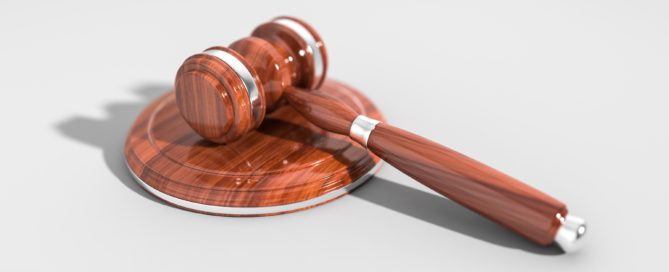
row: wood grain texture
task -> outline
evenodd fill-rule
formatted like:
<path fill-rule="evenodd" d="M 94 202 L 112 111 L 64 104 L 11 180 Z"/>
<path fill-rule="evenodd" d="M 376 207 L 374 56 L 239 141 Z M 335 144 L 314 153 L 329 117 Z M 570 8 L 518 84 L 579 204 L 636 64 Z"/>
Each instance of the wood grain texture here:
<path fill-rule="evenodd" d="M 396 168 L 444 196 L 510 229 L 541 245 L 548 245 L 553 243 L 556 232 L 561 223 L 559 219 L 567 215 L 566 205 L 557 200 L 515 179 L 464 155 L 422 137 L 384 123 L 379 123 L 370 135 L 367 145 L 368 149 Z M 349 134 L 352 122 L 358 114 L 347 105 L 320 92 L 311 92 L 288 87 L 284 94 L 291 105 L 311 122 L 324 129 L 345 135 Z"/>
<path fill-rule="evenodd" d="M 255 129 L 265 116 L 265 97 L 259 80 L 256 76 L 256 83 L 259 87 L 260 101 L 256 106 L 261 107 L 260 114 L 257 118 L 253 116 L 252 109 L 245 86 L 237 74 L 225 63 L 215 57 L 204 54 L 197 54 L 187 59 L 178 70 L 175 81 L 175 88 L 177 105 L 183 118 L 197 133 L 214 142 L 221 143 L 231 142 L 239 138 L 250 130 Z M 236 52 L 223 48 L 229 53 L 238 55 Z M 240 59 L 247 66 L 251 65 Z"/>
<path fill-rule="evenodd" d="M 306 91 L 293 88 L 287 88 L 284 95 L 291 105 L 308 120 L 327 130 L 340 134 L 348 135 L 353 121 L 359 114 L 349 106 L 336 100 L 331 97 L 327 96 L 321 91 Z"/>
<path fill-rule="evenodd" d="M 320 35 L 313 26 L 302 20 L 296 17 L 290 16 L 281 16 L 274 19 L 274 20 L 281 19 L 288 19 L 292 20 L 296 22 L 308 30 L 309 32 L 314 38 L 316 42 L 317 50 L 319 50 L 322 57 L 323 65 L 323 69 L 321 78 L 314 78 L 313 83 L 310 89 L 319 89 L 323 82 L 325 81 L 329 63 L 327 49 L 323 40 Z M 307 54 L 312 54 L 311 52 L 307 52 Z M 302 87 L 301 85 L 296 87 Z"/>
<path fill-rule="evenodd" d="M 283 56 L 285 63 L 289 64 L 290 70 L 294 72 L 291 74 L 293 85 L 299 87 L 310 89 L 314 89 L 319 87 L 314 76 L 314 63 L 313 54 L 309 53 L 307 44 L 299 35 L 289 28 L 280 24 L 273 22 L 268 22 L 259 26 L 252 32 L 251 36 L 266 40 L 275 46 L 276 50 Z"/>
<path fill-rule="evenodd" d="M 266 113 L 274 110 L 286 103 L 282 96 L 285 88 L 293 86 L 318 89 L 325 78 L 327 69 L 327 54 L 324 43 L 318 34 L 310 25 L 296 18 L 288 17 L 279 17 L 283 20 L 289 19 L 300 26 L 293 26 L 296 30 L 301 26 L 313 36 L 316 41 L 316 48 L 321 54 L 324 67 L 321 76 L 317 78 L 313 52 L 305 40 L 292 29 L 273 21 L 262 25 L 253 32 L 253 36 L 241 39 L 231 44 L 229 48 L 218 46 L 207 49 L 227 52 L 243 63 L 246 69 L 254 79 L 258 88 L 259 100 L 250 106 L 248 91 L 235 71 L 222 60 L 203 54 L 197 54 L 187 59 L 177 73 L 175 81 L 175 90 L 177 94 L 177 104 L 185 121 L 203 137 L 213 142 L 222 144 L 234 141 L 255 128 L 260 124 Z"/>
<path fill-rule="evenodd" d="M 368 143 L 368 148 L 388 163 L 437 192 L 462 205 L 512 230 L 541 245 L 551 244 L 561 223 L 556 214 L 560 213 L 563 218 L 567 213 L 565 204 L 509 176 L 455 151 L 424 138 L 384 123 L 379 123 L 371 134 Z"/>
<path fill-rule="evenodd" d="M 264 89 L 267 105 L 267 110 L 271 112 L 279 106 L 281 97 L 285 88 L 292 85 L 291 70 L 286 61 L 284 56 L 281 55 L 272 44 L 265 40 L 254 37 L 249 37 L 237 41 L 231 44 L 229 48 L 239 53 L 255 71 L 258 75 Z M 225 48 L 216 46 L 209 49 L 225 50 Z"/>
<path fill-rule="evenodd" d="M 125 148 L 125 156 L 131 171 L 152 187 L 164 193 L 181 199 L 204 204 L 231 207 L 264 207 L 289 204 L 314 198 L 346 186 L 369 171 L 378 163 L 379 159 L 344 136 L 325 131 L 310 123 L 290 107 L 281 107 L 266 117 L 259 128 L 248 133 L 237 141 L 223 145 L 214 144 L 203 139 L 186 124 L 178 111 L 175 93 L 171 92 L 161 97 L 145 109 L 135 122 L 128 135 Z M 327 81 L 321 90 L 351 106 L 356 110 L 379 119 L 383 118 L 374 105 L 356 90 L 334 81 Z"/>

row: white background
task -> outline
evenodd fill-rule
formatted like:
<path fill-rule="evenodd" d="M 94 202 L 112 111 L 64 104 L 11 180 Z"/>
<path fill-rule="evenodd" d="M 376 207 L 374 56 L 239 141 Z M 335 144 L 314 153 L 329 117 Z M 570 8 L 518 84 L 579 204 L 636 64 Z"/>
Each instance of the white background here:
<path fill-rule="evenodd" d="M 290 1 L 286 2 L 212 1 L 102 3 L 55 1 L 3 1 L 0 6 L 0 116 L 2 142 L 0 204 L 0 271 L 275 271 L 521 271 L 666 271 L 668 186 L 669 10 L 666 1 L 580 1 L 445 1 L 400 3 L 357 1 Z M 140 190 L 123 167 L 122 150 L 125 134 L 138 112 L 153 98 L 169 89 L 177 68 L 186 57 L 213 45 L 226 45 L 249 34 L 256 25 L 283 14 L 301 17 L 314 25 L 326 41 L 331 58 L 330 77 L 341 79 L 367 93 L 385 114 L 389 122 L 442 143 L 519 178 L 567 203 L 572 213 L 588 219 L 590 241 L 580 252 L 564 255 L 556 247 L 542 249 L 435 194 L 387 165 L 374 180 L 352 195 L 318 208 L 282 216 L 239 219 L 194 214 L 165 205 Z"/>

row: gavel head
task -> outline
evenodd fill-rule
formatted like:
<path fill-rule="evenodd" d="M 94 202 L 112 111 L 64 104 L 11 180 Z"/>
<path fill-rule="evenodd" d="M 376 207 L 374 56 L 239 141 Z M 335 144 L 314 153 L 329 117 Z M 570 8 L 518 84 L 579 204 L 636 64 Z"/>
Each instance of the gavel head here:
<path fill-rule="evenodd" d="M 234 42 L 228 48 L 220 46 L 211 47 L 202 53 L 191 56 L 183 63 L 176 75 L 175 86 L 177 105 L 185 121 L 200 135 L 204 138 L 217 143 L 224 143 L 234 141 L 249 131 L 258 127 L 264 118 L 265 114 L 273 110 L 282 103 L 282 92 L 289 86 L 311 89 L 318 89 L 325 79 L 327 67 L 327 56 L 324 43 L 316 31 L 308 24 L 298 19 L 290 17 L 279 17 L 256 28 L 249 37 Z"/>

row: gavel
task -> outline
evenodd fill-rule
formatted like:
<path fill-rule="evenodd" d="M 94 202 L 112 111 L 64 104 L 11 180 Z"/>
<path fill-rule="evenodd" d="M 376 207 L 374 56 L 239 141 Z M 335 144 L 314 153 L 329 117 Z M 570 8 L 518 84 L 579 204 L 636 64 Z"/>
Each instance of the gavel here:
<path fill-rule="evenodd" d="M 311 122 L 322 129 L 349 136 L 353 140 L 399 170 L 438 193 L 540 245 L 546 246 L 556 243 L 566 252 L 573 251 L 581 245 L 586 229 L 585 220 L 567 213 L 566 204 L 524 183 L 486 165 L 444 146 L 412 133 L 357 113 L 347 105 L 317 90 L 326 77 L 328 60 L 325 44 L 313 27 L 298 18 L 279 17 L 258 27 L 249 36 L 233 43 L 228 47 L 214 46 L 185 60 L 176 75 L 175 88 L 178 108 L 185 121 L 203 138 L 221 144 L 233 141 L 259 126 L 266 114 L 287 103 Z"/>

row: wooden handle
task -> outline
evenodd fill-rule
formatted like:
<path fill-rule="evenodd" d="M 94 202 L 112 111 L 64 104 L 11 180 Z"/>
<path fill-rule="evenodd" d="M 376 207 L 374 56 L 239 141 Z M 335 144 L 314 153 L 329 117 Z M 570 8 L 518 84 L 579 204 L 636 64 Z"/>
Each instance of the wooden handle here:
<path fill-rule="evenodd" d="M 565 205 L 557 200 L 519 181 L 458 152 L 419 136 L 384 123 L 378 123 L 369 137 L 367 148 L 388 163 L 435 191 L 464 206 L 512 230 L 541 245 L 553 244 L 556 232 L 561 224 L 560 217 L 566 216 L 567 211 Z"/>
<path fill-rule="evenodd" d="M 563 203 L 513 178 L 464 155 L 427 139 L 384 123 L 377 123 L 373 120 L 358 114 L 346 105 L 316 91 L 311 92 L 288 88 L 284 94 L 291 105 L 310 121 L 323 129 L 350 136 L 391 165 L 437 192 L 462 205 L 504 226 L 541 245 L 549 245 L 556 240 L 566 251 L 584 232 L 585 224 L 579 220 L 568 241 L 564 242 L 556 238 L 556 234 L 567 217 L 567 209 Z"/>

